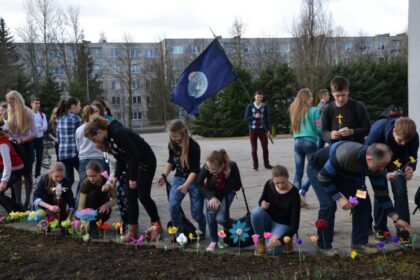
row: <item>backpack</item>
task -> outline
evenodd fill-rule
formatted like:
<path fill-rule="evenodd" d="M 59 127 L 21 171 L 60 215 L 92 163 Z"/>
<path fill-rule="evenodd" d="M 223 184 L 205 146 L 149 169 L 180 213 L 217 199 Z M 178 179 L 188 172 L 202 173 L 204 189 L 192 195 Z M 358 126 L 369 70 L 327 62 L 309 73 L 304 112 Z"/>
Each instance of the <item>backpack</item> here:
<path fill-rule="evenodd" d="M 390 105 L 382 111 L 379 117 L 379 119 L 391 119 L 401 117 L 405 115 L 402 107 L 394 105 Z"/>
<path fill-rule="evenodd" d="M 413 216 L 416 212 L 417 211 L 420 209 L 420 187 L 419 187 L 415 195 L 415 197 L 414 201 L 417 206 L 414 211 L 413 214 Z"/>

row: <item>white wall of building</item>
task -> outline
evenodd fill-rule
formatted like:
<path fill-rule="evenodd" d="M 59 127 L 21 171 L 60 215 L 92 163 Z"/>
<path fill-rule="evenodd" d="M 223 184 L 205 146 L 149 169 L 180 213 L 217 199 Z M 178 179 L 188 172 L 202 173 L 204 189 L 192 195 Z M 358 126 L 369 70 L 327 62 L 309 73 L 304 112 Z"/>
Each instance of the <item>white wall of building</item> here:
<path fill-rule="evenodd" d="M 409 97 L 409 115 L 416 123 L 419 131 L 420 125 L 420 0 L 410 0 L 409 5 L 409 16 L 408 39 L 409 42 L 408 47 L 408 75 Z"/>

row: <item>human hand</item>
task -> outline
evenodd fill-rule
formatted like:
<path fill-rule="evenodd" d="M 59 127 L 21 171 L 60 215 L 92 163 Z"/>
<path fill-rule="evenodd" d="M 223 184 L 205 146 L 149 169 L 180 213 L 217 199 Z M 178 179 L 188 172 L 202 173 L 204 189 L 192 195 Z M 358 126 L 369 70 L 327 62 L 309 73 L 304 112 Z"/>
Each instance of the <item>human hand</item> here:
<path fill-rule="evenodd" d="M 108 213 L 110 209 L 109 203 L 107 203 L 109 202 L 105 203 L 99 207 L 99 213 Z"/>
<path fill-rule="evenodd" d="M 270 205 L 271 204 L 263 200 L 261 203 L 261 206 L 262 208 L 267 210 L 269 207 Z"/>
<path fill-rule="evenodd" d="M 397 176 L 398 175 L 394 172 L 388 172 L 386 175 L 386 179 L 391 182 L 394 182 L 396 180 Z"/>
<path fill-rule="evenodd" d="M 137 182 L 133 180 L 129 180 L 129 188 L 132 189 L 136 189 L 137 187 Z"/>
<path fill-rule="evenodd" d="M 208 201 L 208 207 L 216 210 L 216 208 L 217 210 L 220 204 L 220 201 L 215 197 L 214 197 Z"/>
<path fill-rule="evenodd" d="M 59 208 L 58 206 L 54 205 L 50 205 L 48 208 L 49 211 L 56 213 L 58 213 L 60 209 Z"/>
<path fill-rule="evenodd" d="M 1 181 L 0 184 L 0 192 L 4 192 L 6 190 L 7 186 L 7 182 L 5 181 Z"/>
<path fill-rule="evenodd" d="M 229 177 L 231 172 L 231 169 L 229 165 L 227 163 L 225 169 L 224 167 L 224 172 L 225 178 Z"/>
<path fill-rule="evenodd" d="M 405 231 L 409 232 L 411 231 L 411 227 L 410 226 L 406 221 L 399 219 L 398 219 L 395 224 L 395 225 L 401 232 Z"/>
<path fill-rule="evenodd" d="M 157 184 L 160 186 L 164 186 L 165 184 L 165 180 L 163 176 L 162 175 L 160 176 L 159 177 L 157 181 Z"/>
<path fill-rule="evenodd" d="M 330 136 L 332 140 L 336 140 L 340 138 L 341 136 L 341 135 L 338 131 L 334 130 L 332 131 L 331 132 L 331 136 Z"/>
<path fill-rule="evenodd" d="M 272 249 L 281 245 L 281 243 L 278 237 L 277 236 L 273 236 L 269 243 L 268 242 L 267 247 L 268 249 Z"/>
<path fill-rule="evenodd" d="M 354 133 L 353 129 L 347 128 L 349 127 L 343 127 L 345 128 L 341 128 L 338 132 L 340 133 L 340 135 L 344 137 L 353 135 Z"/>
<path fill-rule="evenodd" d="M 188 191 L 189 185 L 185 184 L 181 184 L 183 185 L 179 185 L 177 188 L 177 190 L 178 190 L 185 195 Z"/>
<path fill-rule="evenodd" d="M 260 118 L 260 113 L 256 113 L 255 116 L 255 118 Z"/>
<path fill-rule="evenodd" d="M 338 200 L 339 207 L 342 208 L 342 209 L 348 211 L 346 210 L 350 210 L 352 209 L 352 205 L 350 203 L 347 198 L 343 197 Z"/>
<path fill-rule="evenodd" d="M 407 166 L 404 171 L 404 178 L 407 180 L 411 180 L 413 176 L 414 171 L 412 167 L 411 166 Z"/>

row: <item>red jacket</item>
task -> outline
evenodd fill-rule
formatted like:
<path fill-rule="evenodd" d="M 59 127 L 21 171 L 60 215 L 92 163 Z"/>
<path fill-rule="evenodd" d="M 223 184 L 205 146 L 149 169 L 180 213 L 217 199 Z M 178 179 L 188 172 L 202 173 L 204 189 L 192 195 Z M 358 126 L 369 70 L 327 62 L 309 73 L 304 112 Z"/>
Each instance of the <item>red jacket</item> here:
<path fill-rule="evenodd" d="M 11 162 L 12 162 L 12 168 L 18 166 L 23 165 L 23 161 L 19 155 L 17 154 L 7 137 L 0 137 L 0 145 L 3 144 L 5 144 L 9 146 Z M 0 153 L 0 170 L 3 170 L 4 168 L 3 159 Z"/>

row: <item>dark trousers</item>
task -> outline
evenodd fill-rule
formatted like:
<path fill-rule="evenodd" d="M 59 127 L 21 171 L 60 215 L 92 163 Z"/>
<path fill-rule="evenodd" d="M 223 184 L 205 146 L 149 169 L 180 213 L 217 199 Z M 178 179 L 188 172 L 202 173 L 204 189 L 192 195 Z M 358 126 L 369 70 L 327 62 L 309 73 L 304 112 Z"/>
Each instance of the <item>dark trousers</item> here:
<path fill-rule="evenodd" d="M 2 205 L 8 213 L 12 212 L 12 211 L 16 212 L 17 211 L 23 211 L 23 207 L 19 204 L 13 199 L 5 195 L 6 190 L 13 186 L 17 181 L 21 180 L 21 178 L 23 174 L 23 169 L 18 170 L 12 171 L 9 181 L 8 181 L 6 189 L 2 192 L 0 192 L 0 205 Z"/>
<path fill-rule="evenodd" d="M 150 195 L 151 191 L 152 183 L 156 169 L 156 164 L 153 166 L 148 166 L 148 170 L 141 170 L 140 167 L 137 177 L 137 188 L 133 189 L 128 187 L 128 212 L 129 225 L 138 224 L 139 209 L 138 204 L 138 199 L 144 207 L 150 218 L 152 223 L 158 221 L 159 221 L 159 217 L 157 207 Z M 126 183 L 129 187 L 129 182 Z"/>
<path fill-rule="evenodd" d="M 43 155 L 43 148 L 44 150 L 43 143 L 43 137 L 38 137 L 40 138 L 36 138 L 31 142 L 33 142 L 33 146 L 35 153 L 35 160 L 36 158 L 35 165 L 35 178 L 39 178 L 38 177 L 40 174 L 42 161 Z"/>
<path fill-rule="evenodd" d="M 253 167 L 254 169 L 258 169 L 258 160 L 257 149 L 258 145 L 257 141 L 259 137 L 261 144 L 263 152 L 263 158 L 265 167 L 269 166 L 269 159 L 268 144 L 268 140 L 267 131 L 265 130 L 249 130 L 249 133 L 252 151 Z"/>
<path fill-rule="evenodd" d="M 63 160 L 60 161 L 65 165 L 66 173 L 65 177 L 69 180 L 70 186 L 72 186 L 74 182 L 74 169 L 78 171 L 79 169 L 79 161 L 78 157 L 76 157 L 72 158 Z"/>

